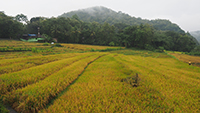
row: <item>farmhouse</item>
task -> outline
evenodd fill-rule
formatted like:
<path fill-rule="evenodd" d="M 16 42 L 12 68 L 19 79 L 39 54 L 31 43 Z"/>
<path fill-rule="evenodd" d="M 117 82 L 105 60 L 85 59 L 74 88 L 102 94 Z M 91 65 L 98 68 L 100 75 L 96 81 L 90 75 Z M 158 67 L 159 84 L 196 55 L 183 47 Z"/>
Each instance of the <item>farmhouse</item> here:
<path fill-rule="evenodd" d="M 22 38 L 19 40 L 30 42 L 39 42 L 37 41 L 42 42 L 45 40 L 45 39 L 41 37 L 37 37 L 39 36 L 35 34 L 23 34 Z"/>
<path fill-rule="evenodd" d="M 37 35 L 35 34 L 23 34 L 22 38 L 24 39 L 37 38 Z"/>

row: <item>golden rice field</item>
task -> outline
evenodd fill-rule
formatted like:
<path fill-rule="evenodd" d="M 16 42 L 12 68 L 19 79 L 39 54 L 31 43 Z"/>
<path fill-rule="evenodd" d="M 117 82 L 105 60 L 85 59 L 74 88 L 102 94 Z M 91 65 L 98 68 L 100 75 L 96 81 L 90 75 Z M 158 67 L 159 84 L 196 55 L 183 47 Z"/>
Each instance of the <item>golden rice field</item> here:
<path fill-rule="evenodd" d="M 173 53 L 169 53 L 174 56 L 178 59 L 186 63 L 191 62 L 191 64 L 195 66 L 199 66 L 200 68 L 200 57 L 198 56 L 192 56 L 184 54 Z"/>
<path fill-rule="evenodd" d="M 178 60 L 169 56 L 165 53 L 159 53 L 148 51 L 126 49 L 107 51 L 108 52 L 88 51 L 92 48 L 96 50 L 104 50 L 110 47 L 70 44 L 60 44 L 64 46 L 60 48 L 54 47 L 54 53 L 47 51 L 42 52 L 26 51 L 21 52 L 19 56 L 15 56 L 20 51 L 14 52 L 1 52 L 0 69 L 0 112 L 6 112 L 5 108 L 1 104 L 4 103 L 4 105 L 11 106 L 16 112 L 21 113 L 74 113 L 79 112 L 84 113 L 93 112 L 97 113 L 102 112 L 106 112 L 110 113 L 117 112 L 138 113 L 142 112 L 147 113 L 151 112 L 198 113 L 200 112 L 200 68 Z M 32 47 L 37 47 L 38 43 L 31 43 Z M 14 46 L 18 48 L 17 44 L 22 44 L 19 42 Z M 12 41 L 7 44 L 13 45 Z M 30 45 L 26 41 L 25 45 Z"/>

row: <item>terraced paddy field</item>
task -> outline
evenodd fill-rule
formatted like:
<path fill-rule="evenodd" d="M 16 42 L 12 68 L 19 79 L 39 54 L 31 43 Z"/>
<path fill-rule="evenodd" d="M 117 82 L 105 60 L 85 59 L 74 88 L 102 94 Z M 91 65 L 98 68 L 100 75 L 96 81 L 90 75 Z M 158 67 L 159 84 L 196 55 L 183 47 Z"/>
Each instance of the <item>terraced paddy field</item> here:
<path fill-rule="evenodd" d="M 192 65 L 200 67 L 200 57 L 198 56 L 192 56 L 184 54 L 179 54 L 181 53 L 177 54 L 179 53 L 169 53 L 174 56 L 181 61 L 185 62 L 186 63 L 187 63 L 191 62 Z"/>
<path fill-rule="evenodd" d="M 67 44 L 62 44 L 60 45 L 66 45 L 60 48 L 54 47 L 52 48 L 57 51 L 50 52 L 48 51 L 39 52 L 29 51 L 23 51 L 19 56 L 15 56 L 20 51 L 14 52 L 1 52 L 0 67 L 0 93 L 1 99 L 0 112 L 6 112 L 4 105 L 10 106 L 18 113 L 50 113 L 95 112 L 95 113 L 102 112 L 155 112 L 173 112 L 196 113 L 200 113 L 200 67 L 194 66 L 171 57 L 165 53 L 158 53 L 150 51 L 140 50 L 123 49 L 118 50 L 118 47 L 105 48 L 95 46 L 97 49 L 88 45 L 79 45 L 74 48 L 66 48 Z M 73 46 L 71 43 L 69 46 Z M 84 48 L 90 48 L 87 50 Z"/>

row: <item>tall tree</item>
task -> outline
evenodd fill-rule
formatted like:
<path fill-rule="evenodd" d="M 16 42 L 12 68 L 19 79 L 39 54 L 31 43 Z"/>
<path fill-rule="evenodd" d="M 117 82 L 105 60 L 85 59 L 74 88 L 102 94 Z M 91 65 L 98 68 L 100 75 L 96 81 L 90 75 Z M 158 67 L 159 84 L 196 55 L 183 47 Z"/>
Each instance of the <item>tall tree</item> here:
<path fill-rule="evenodd" d="M 22 14 L 18 14 L 18 15 L 14 17 L 14 19 L 20 22 L 28 24 L 26 23 L 28 23 L 28 19 L 26 15 Z"/>
<path fill-rule="evenodd" d="M 14 39 L 18 38 L 19 35 L 22 34 L 23 30 L 24 26 L 23 28 L 23 24 L 15 20 L 13 19 L 15 18 L 6 15 L 2 12 L 0 12 L 0 38 L 14 38 Z"/>

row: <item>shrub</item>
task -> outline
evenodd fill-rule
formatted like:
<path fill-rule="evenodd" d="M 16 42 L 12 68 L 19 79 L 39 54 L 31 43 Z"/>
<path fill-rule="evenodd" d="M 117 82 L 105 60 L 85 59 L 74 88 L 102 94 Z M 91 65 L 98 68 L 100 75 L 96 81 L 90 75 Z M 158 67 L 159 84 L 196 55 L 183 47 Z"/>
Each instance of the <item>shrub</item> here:
<path fill-rule="evenodd" d="M 148 44 L 146 44 L 145 47 L 146 50 L 154 51 L 156 49 L 154 47 Z"/>
<path fill-rule="evenodd" d="M 96 50 L 92 48 L 91 49 L 92 52 Z"/>
<path fill-rule="evenodd" d="M 109 46 L 114 46 L 115 45 L 113 41 L 109 43 Z"/>
<path fill-rule="evenodd" d="M 160 46 L 158 48 L 158 52 L 164 52 L 165 51 L 164 47 Z"/>
<path fill-rule="evenodd" d="M 1 53 L 2 52 L 6 52 L 8 50 L 5 48 L 0 48 Z"/>
<path fill-rule="evenodd" d="M 49 46 L 49 43 L 44 43 L 43 46 Z"/>
<path fill-rule="evenodd" d="M 57 43 L 56 42 L 55 47 L 63 47 L 61 44 Z"/>
<path fill-rule="evenodd" d="M 45 38 L 45 41 L 50 42 L 52 41 L 52 37 L 51 37 L 46 34 L 44 34 L 41 36 Z"/>
<path fill-rule="evenodd" d="M 40 51 L 36 48 L 34 46 L 31 50 L 32 52 L 37 53 Z"/>

